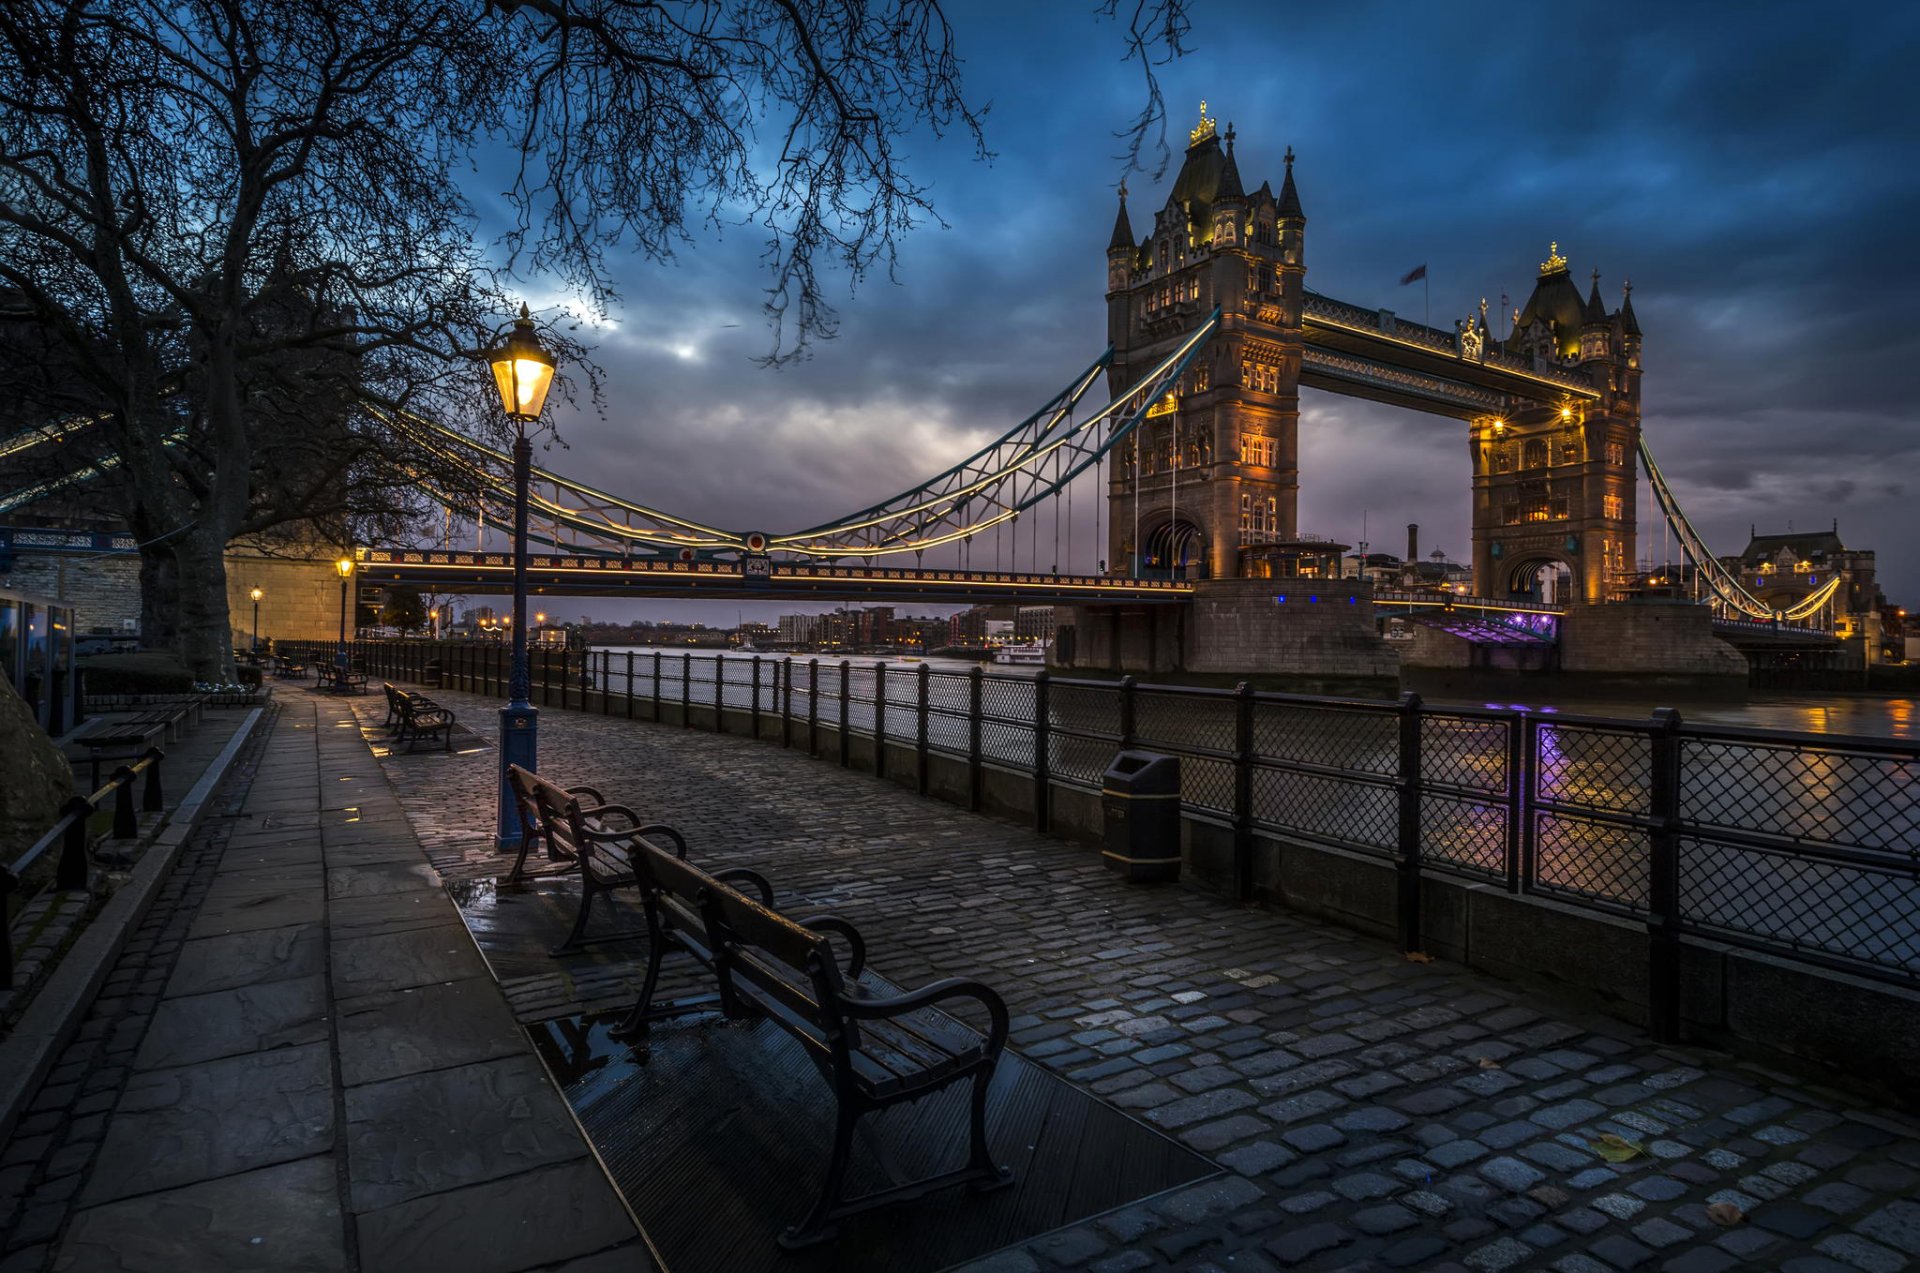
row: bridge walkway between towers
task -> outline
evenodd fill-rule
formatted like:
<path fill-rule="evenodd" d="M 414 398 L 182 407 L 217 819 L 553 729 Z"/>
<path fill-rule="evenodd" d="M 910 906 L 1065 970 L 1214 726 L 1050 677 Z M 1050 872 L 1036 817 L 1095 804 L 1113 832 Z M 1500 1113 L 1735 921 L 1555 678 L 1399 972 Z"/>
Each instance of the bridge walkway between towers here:
<path fill-rule="evenodd" d="M 908 789 L 741 737 L 558 710 L 543 714 L 541 768 L 680 828 L 703 867 L 750 867 L 769 876 L 784 908 L 835 912 L 861 928 L 872 965 L 898 985 L 975 975 L 1002 991 L 1014 1015 L 1014 1052 L 1220 1164 L 1225 1174 L 1029 1240 L 990 1268 L 1190 1268 L 1195 1260 L 1317 1270 L 1354 1264 L 1441 1269 L 1648 1267 L 1900 1267 L 1920 1257 L 1920 1123 L 1871 1101 L 1693 1047 L 1657 1047 L 1635 1028 L 1446 962 L 1409 962 L 1390 945 L 1290 911 L 1236 906 L 1197 886 L 1129 887 L 1103 870 L 1097 852 L 917 796 Z M 469 921 L 487 949 L 485 905 L 506 862 L 489 844 L 497 755 L 478 744 L 459 754 L 384 755 L 385 770 L 431 862 L 470 903 Z M 542 951 L 487 950 L 515 1014 L 529 1024 L 627 1006 L 638 979 L 634 945 L 607 941 L 555 962 Z M 493 700 L 444 689 L 435 694 L 487 736 L 494 728 Z M 1608 1162 L 1598 1138 L 1612 1132 L 1638 1149 L 1626 1162 Z M 1745 1215 L 1726 1228 L 1707 1209 L 1723 1202 Z M 371 738 L 379 718 L 373 703 L 354 704 Z M 608 914 L 606 927 L 631 926 L 633 915 Z"/>

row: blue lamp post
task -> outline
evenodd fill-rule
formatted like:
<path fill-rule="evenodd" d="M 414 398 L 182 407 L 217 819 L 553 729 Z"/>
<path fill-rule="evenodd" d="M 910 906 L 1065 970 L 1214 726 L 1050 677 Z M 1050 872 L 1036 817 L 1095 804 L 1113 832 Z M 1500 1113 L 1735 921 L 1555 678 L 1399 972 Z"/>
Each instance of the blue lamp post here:
<path fill-rule="evenodd" d="M 528 508 L 531 449 L 526 427 L 538 424 L 555 371 L 556 359 L 541 346 L 528 308 L 524 304 L 507 341 L 487 354 L 506 415 L 515 423 L 514 470 L 513 604 L 511 624 L 512 648 L 508 704 L 500 710 L 499 781 L 497 796 L 497 843 L 502 849 L 518 847 L 522 830 L 507 777 L 509 767 L 516 764 L 530 771 L 536 771 L 538 711 L 530 702 L 531 681 L 526 642 L 526 587 Z"/>

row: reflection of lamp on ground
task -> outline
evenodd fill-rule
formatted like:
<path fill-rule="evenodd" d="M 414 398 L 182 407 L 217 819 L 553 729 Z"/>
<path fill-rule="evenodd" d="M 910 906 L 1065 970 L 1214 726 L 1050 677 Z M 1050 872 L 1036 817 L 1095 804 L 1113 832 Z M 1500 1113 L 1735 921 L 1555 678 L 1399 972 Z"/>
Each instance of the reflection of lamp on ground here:
<path fill-rule="evenodd" d="M 500 712 L 500 760 L 496 831 L 500 847 L 517 847 L 523 834 L 507 778 L 508 768 L 516 764 L 529 771 L 537 770 L 537 711 L 530 703 L 531 680 L 526 641 L 526 572 L 531 445 L 526 426 L 538 424 L 557 364 L 553 356 L 541 346 L 528 308 L 524 304 L 506 341 L 487 355 L 505 413 L 515 423 L 514 469 L 513 603 L 511 620 L 512 652 L 508 690 L 510 702 Z"/>

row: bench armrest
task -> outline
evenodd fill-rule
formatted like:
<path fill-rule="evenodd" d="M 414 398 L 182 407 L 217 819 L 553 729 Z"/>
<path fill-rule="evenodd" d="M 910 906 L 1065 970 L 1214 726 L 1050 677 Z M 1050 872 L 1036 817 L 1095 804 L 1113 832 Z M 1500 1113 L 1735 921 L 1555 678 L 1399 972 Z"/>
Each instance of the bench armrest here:
<path fill-rule="evenodd" d="M 981 981 L 965 978 L 948 978 L 900 995 L 883 999 L 842 998 L 839 1004 L 847 1016 L 856 1019 L 883 1019 L 899 1016 L 955 998 L 972 999 L 986 1008 L 991 1021 L 987 1041 L 987 1056 L 997 1056 L 1005 1046 L 1009 1029 L 1009 1011 L 998 993 Z"/>
<path fill-rule="evenodd" d="M 605 797 L 596 789 L 589 786 L 582 785 L 564 788 L 567 794 L 575 796 L 590 796 L 595 805 L 603 805 L 607 803 Z"/>
<path fill-rule="evenodd" d="M 688 852 L 685 837 L 674 827 L 664 824 L 643 824 L 637 828 L 637 834 L 644 836 L 649 835 L 662 835 L 673 843 L 675 856 L 684 861 Z"/>
<path fill-rule="evenodd" d="M 592 807 L 582 806 L 579 813 L 583 819 L 603 819 L 608 815 L 618 815 L 632 825 L 624 828 L 601 828 L 605 830 L 614 830 L 623 835 L 634 833 L 641 822 L 636 812 L 625 805 L 603 803 Z"/>
<path fill-rule="evenodd" d="M 859 978 L 866 965 L 866 950 L 863 938 L 850 922 L 832 915 L 820 915 L 796 920 L 800 926 L 837 935 L 845 940 L 849 948 L 849 960 L 845 975 L 851 979 Z"/>
<path fill-rule="evenodd" d="M 747 868 L 729 868 L 711 873 L 714 878 L 723 882 L 739 881 L 751 884 L 758 893 L 762 904 L 770 909 L 775 905 L 773 888 L 768 880 L 757 872 Z"/>

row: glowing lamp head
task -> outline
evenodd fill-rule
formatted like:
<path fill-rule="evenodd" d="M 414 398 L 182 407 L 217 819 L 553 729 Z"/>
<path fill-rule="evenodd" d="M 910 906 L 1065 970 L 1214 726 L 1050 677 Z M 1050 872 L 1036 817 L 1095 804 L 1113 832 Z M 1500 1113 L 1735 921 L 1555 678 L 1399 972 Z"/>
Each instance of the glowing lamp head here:
<path fill-rule="evenodd" d="M 262 589 L 258 587 L 254 587 L 250 593 L 250 598 L 253 602 L 257 603 L 263 599 L 264 593 Z"/>
<path fill-rule="evenodd" d="M 505 412 L 509 418 L 521 422 L 535 422 L 540 416 L 555 373 L 556 359 L 540 344 L 529 309 L 524 303 L 513 330 L 504 343 L 487 354 Z"/>
<path fill-rule="evenodd" d="M 337 573 L 343 581 L 352 575 L 354 568 L 354 562 L 352 558 L 342 556 L 335 563 Z"/>
<path fill-rule="evenodd" d="M 1562 406 L 1560 410 L 1560 418 L 1564 421 L 1570 421 L 1573 417 L 1573 409 L 1569 406 Z"/>
<path fill-rule="evenodd" d="M 542 624 L 546 623 L 547 615 L 543 612 L 536 612 L 536 622 Z"/>

